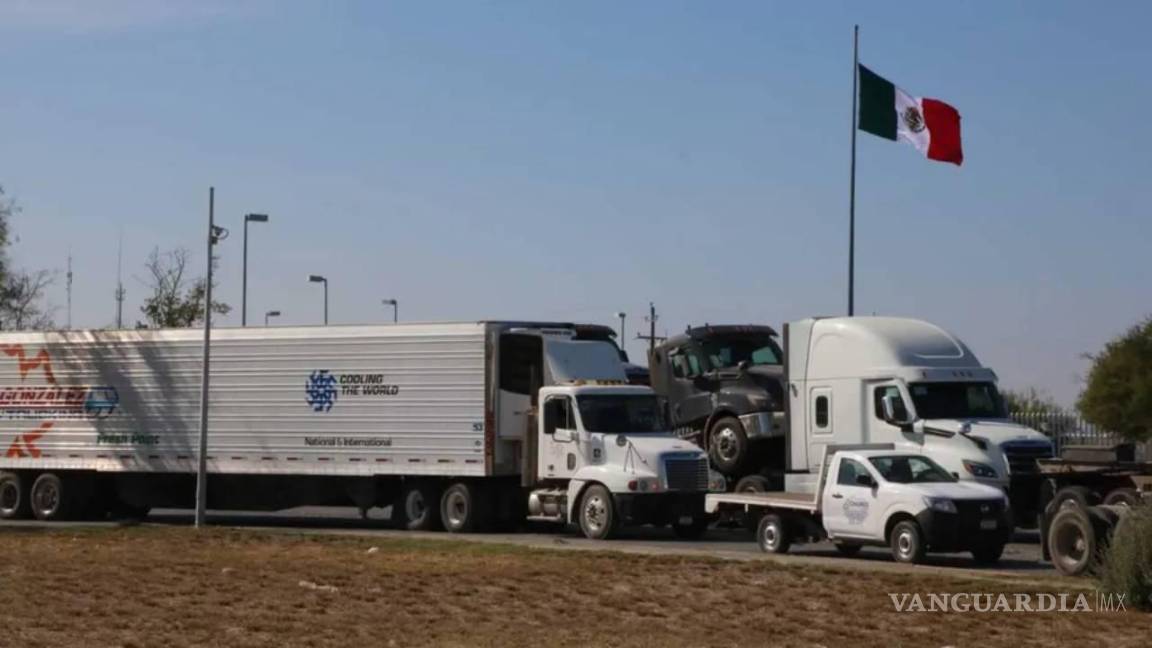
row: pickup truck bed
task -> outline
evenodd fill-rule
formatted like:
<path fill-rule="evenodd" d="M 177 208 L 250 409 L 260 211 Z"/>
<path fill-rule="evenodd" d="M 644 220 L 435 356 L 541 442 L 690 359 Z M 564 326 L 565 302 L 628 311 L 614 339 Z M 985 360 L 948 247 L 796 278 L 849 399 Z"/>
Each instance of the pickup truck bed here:
<path fill-rule="evenodd" d="M 715 512 L 720 505 L 737 505 L 746 507 L 769 508 L 778 508 L 810 512 L 816 512 L 818 508 L 817 494 L 811 493 L 779 492 L 767 492 L 710 494 L 706 495 L 705 502 L 706 511 L 710 513 Z"/>

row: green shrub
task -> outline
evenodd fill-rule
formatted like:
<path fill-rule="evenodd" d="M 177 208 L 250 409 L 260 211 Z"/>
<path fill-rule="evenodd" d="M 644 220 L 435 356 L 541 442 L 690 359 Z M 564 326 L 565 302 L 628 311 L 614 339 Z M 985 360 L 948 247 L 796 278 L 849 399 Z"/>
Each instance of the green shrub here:
<path fill-rule="evenodd" d="M 1144 610 L 1152 610 L 1152 503 L 1146 502 L 1130 510 L 1127 516 L 1119 523 L 1105 552 L 1099 573 L 1101 589 L 1107 593 L 1125 594 L 1125 605 Z"/>

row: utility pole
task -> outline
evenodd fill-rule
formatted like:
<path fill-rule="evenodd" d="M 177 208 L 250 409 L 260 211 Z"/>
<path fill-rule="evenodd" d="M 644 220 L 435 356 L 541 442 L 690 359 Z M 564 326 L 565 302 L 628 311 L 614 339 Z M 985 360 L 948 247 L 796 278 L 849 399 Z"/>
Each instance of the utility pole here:
<path fill-rule="evenodd" d="M 213 272 L 214 261 L 213 254 L 214 245 L 228 236 L 227 230 L 214 224 L 214 187 L 210 187 L 208 218 L 207 257 L 207 273 L 204 309 L 204 329 L 200 408 L 200 414 L 196 492 L 195 527 L 200 528 L 205 525 L 207 496 L 207 459 L 208 437 L 210 333 L 211 329 Z"/>
<path fill-rule="evenodd" d="M 72 256 L 70 250 L 69 251 L 67 262 L 66 284 L 67 298 L 67 320 L 66 329 L 70 330 L 72 327 L 72 287 L 73 283 Z"/>
<path fill-rule="evenodd" d="M 650 314 L 644 318 L 649 324 L 649 335 L 643 335 L 637 334 L 637 339 L 649 341 L 649 352 L 652 352 L 657 342 L 662 342 L 668 338 L 665 336 L 656 336 L 656 323 L 659 318 L 654 307 L 654 303 L 650 302 Z"/>
<path fill-rule="evenodd" d="M 121 228 L 118 246 L 117 284 L 115 294 L 115 298 L 117 302 L 116 329 L 123 329 L 123 323 L 122 316 L 125 293 L 122 282 L 122 246 L 123 232 Z"/>

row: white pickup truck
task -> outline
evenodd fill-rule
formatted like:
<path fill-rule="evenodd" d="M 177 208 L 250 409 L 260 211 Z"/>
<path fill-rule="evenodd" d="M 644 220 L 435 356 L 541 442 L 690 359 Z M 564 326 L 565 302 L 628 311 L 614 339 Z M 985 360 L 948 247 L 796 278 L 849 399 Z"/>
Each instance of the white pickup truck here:
<path fill-rule="evenodd" d="M 785 553 L 793 543 L 831 539 L 842 554 L 855 555 L 863 545 L 889 546 L 897 562 L 920 563 L 928 552 L 970 551 L 978 563 L 989 564 L 998 562 L 1012 529 L 1007 497 L 999 488 L 971 481 L 961 481 L 926 456 L 895 449 L 894 444 L 867 444 L 859 445 L 828 445 L 825 450 L 815 493 L 777 492 L 708 494 L 705 499 L 706 510 L 712 514 L 723 508 L 743 508 L 748 514 L 760 514 L 756 540 L 766 553 Z"/>

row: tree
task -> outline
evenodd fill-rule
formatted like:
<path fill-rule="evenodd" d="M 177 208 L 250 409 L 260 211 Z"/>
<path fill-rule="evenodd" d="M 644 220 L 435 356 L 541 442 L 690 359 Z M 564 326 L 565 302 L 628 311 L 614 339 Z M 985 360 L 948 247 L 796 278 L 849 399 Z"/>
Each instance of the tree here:
<path fill-rule="evenodd" d="M 1085 388 L 1078 400 L 1078 407 L 1086 419 L 1131 441 L 1142 441 L 1152 437 L 1152 315 L 1108 343 L 1100 354 L 1087 356 L 1092 362 Z"/>
<path fill-rule="evenodd" d="M 205 278 L 188 279 L 187 268 L 189 253 L 187 249 L 178 248 L 162 253 L 155 247 L 145 264 L 149 277 L 144 281 L 152 293 L 140 308 L 149 326 L 155 328 L 182 328 L 191 327 L 203 321 L 206 284 Z M 231 311 L 230 305 L 213 300 L 212 309 L 214 313 L 223 315 Z"/>
<path fill-rule="evenodd" d="M 1009 414 L 1041 412 L 1045 413 L 1060 412 L 1064 409 L 1049 395 L 1033 387 L 1030 387 L 1026 390 L 1020 391 L 1008 389 L 1000 390 Z"/>
<path fill-rule="evenodd" d="M 22 211 L 14 200 L 6 198 L 4 190 L 0 185 L 0 328 L 8 330 L 47 329 L 53 327 L 52 309 L 44 304 L 45 291 L 54 279 L 54 273 L 46 270 L 32 272 L 12 270 L 8 255 L 8 249 L 10 242 L 10 218 Z"/>

